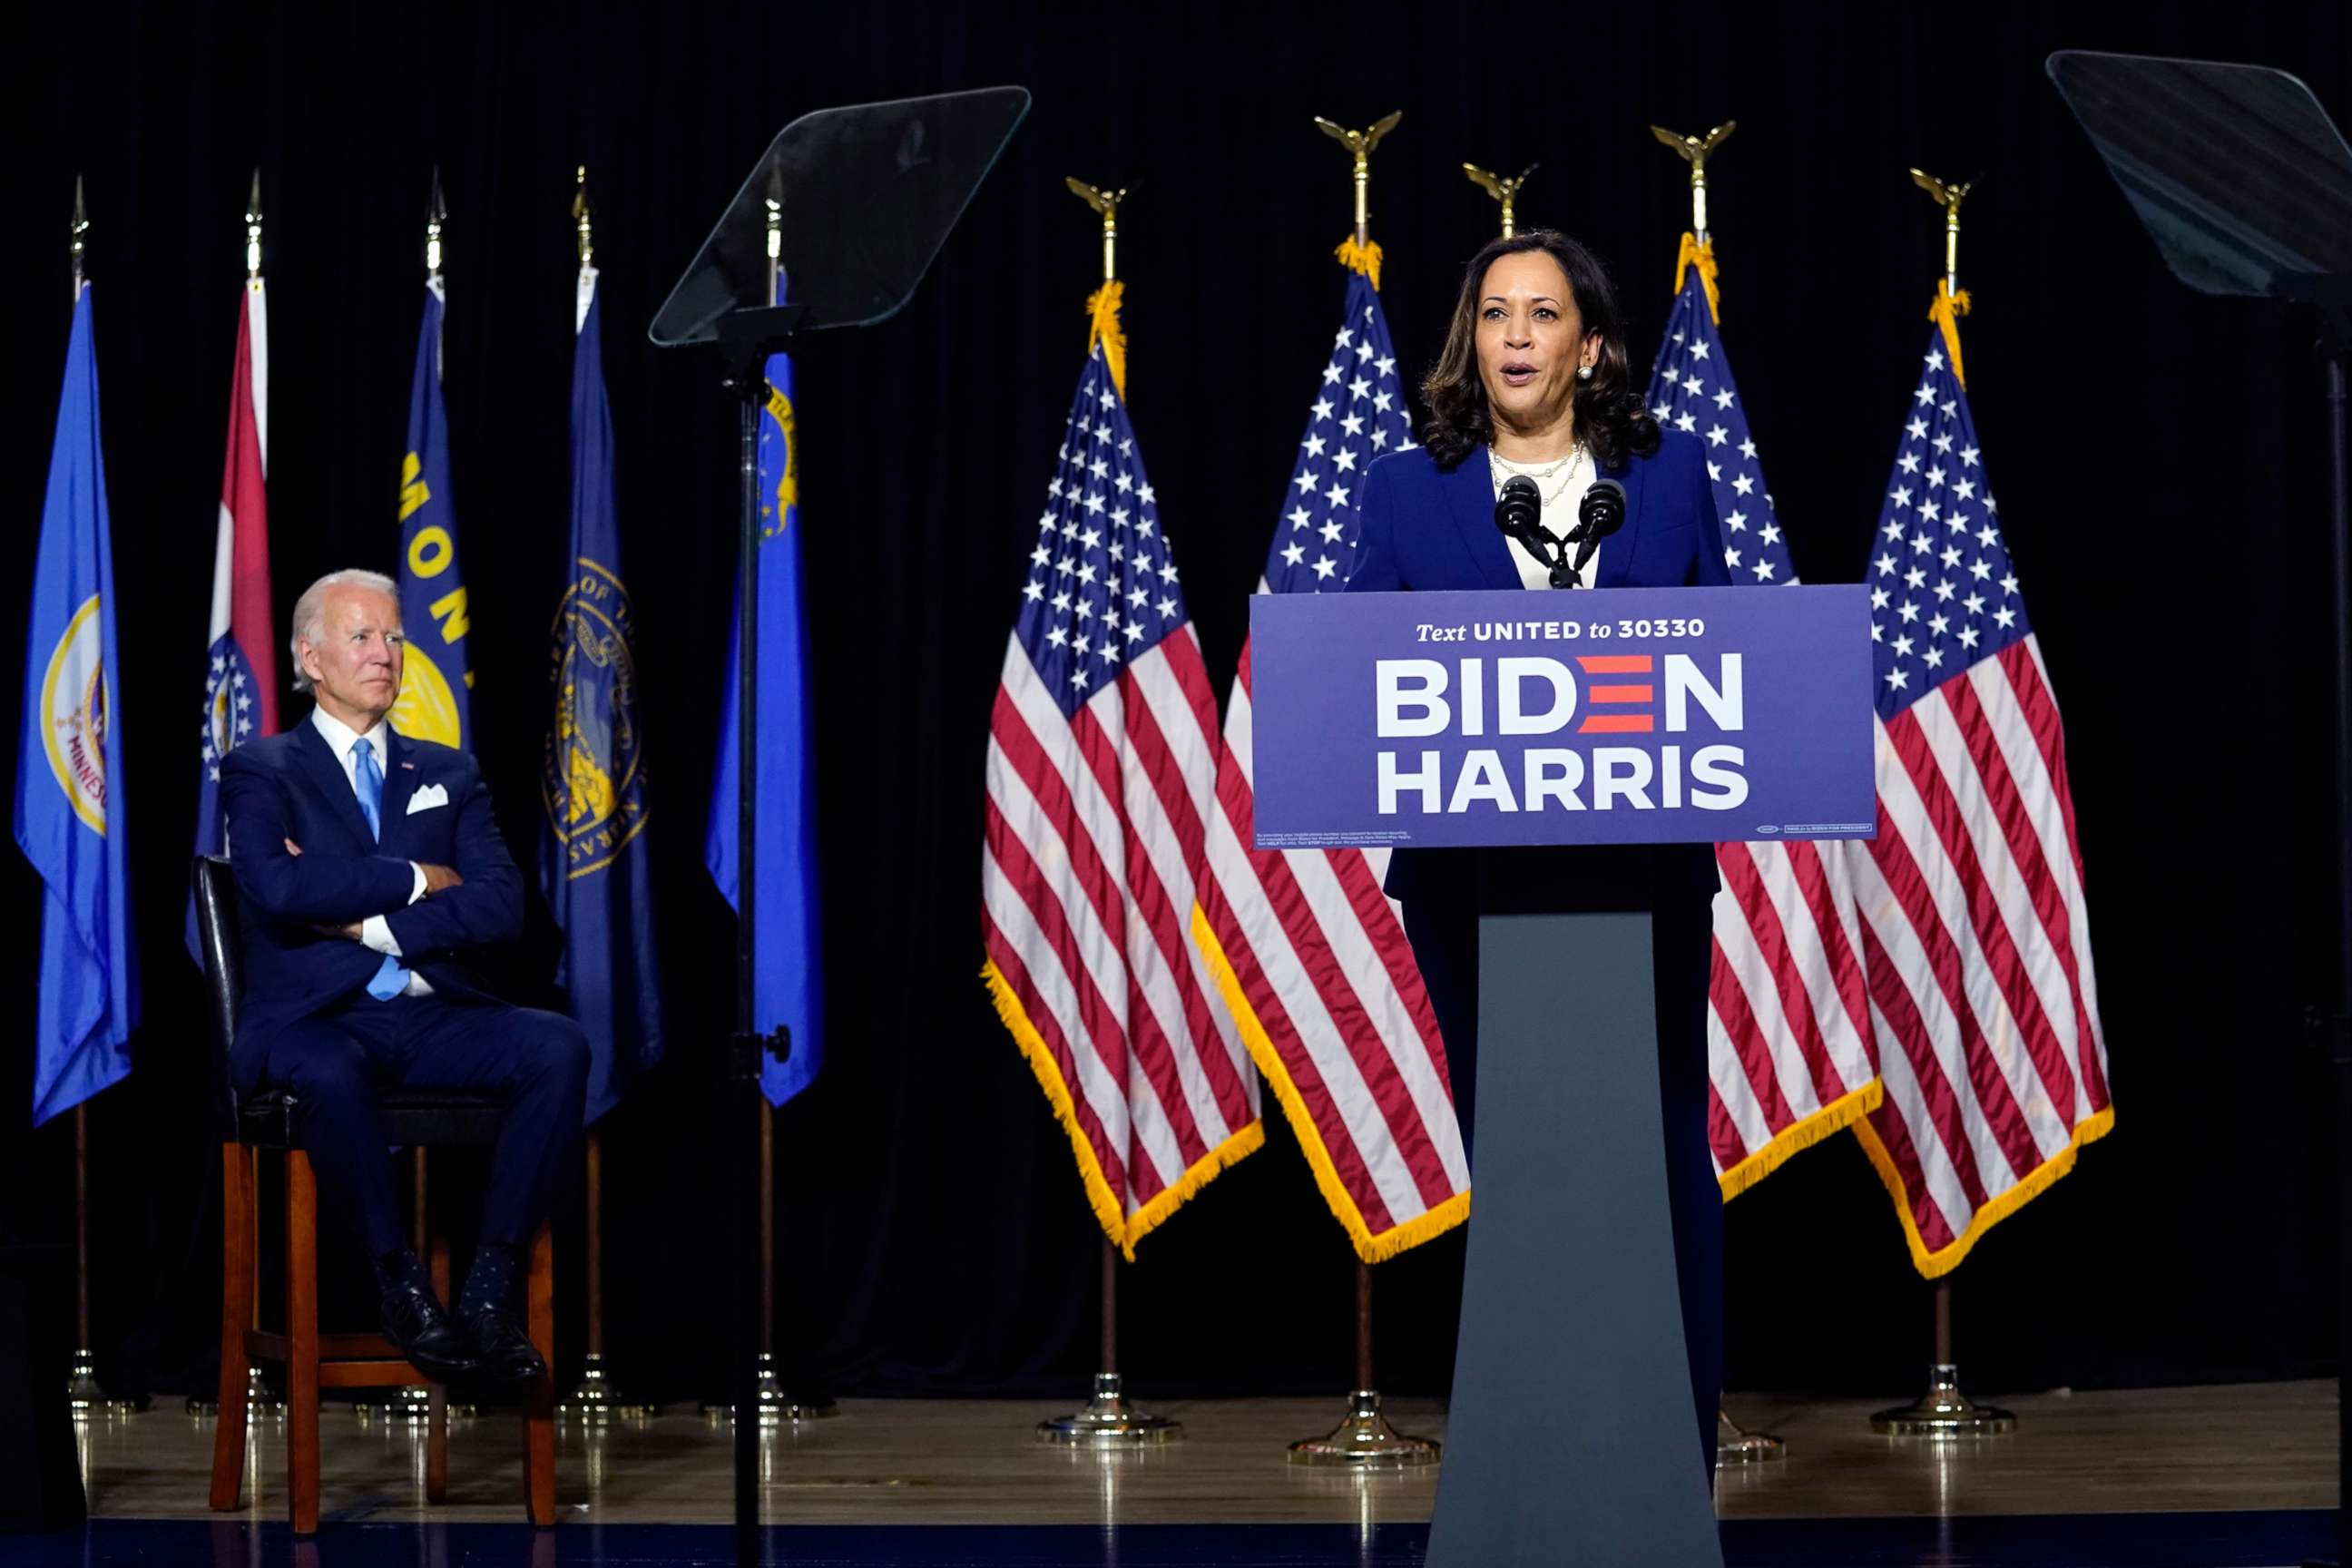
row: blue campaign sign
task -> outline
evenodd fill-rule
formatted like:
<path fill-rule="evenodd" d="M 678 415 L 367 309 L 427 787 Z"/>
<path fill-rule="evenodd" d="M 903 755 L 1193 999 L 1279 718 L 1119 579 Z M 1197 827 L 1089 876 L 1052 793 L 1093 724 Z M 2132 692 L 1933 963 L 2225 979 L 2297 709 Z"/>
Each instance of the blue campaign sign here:
<path fill-rule="evenodd" d="M 1256 847 L 1706 842 L 1762 838 L 1871 838 L 1875 826 L 1870 609 L 1864 585 L 1261 595 L 1251 600 Z"/>

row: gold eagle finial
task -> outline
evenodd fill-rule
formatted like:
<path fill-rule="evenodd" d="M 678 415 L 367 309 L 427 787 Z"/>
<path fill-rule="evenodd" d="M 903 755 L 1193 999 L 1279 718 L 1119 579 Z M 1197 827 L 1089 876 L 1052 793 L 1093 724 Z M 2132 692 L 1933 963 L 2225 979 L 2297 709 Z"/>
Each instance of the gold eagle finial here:
<path fill-rule="evenodd" d="M 1073 177 L 1066 177 L 1066 185 L 1102 216 L 1104 274 L 1106 283 L 1116 279 L 1115 255 L 1118 209 L 1137 186 L 1111 189 L 1094 186 Z"/>
<path fill-rule="evenodd" d="M 1980 180 L 1981 174 L 1968 181 L 1953 184 L 1939 179 L 1915 167 L 1909 170 L 1913 182 L 1934 198 L 1946 212 L 1946 289 L 1948 294 L 1957 294 L 1957 248 L 1960 225 L 1960 210 L 1963 200 Z"/>
<path fill-rule="evenodd" d="M 1654 124 L 1649 128 L 1658 142 L 1672 149 L 1689 163 L 1693 209 L 1693 233 L 1696 239 L 1704 242 L 1707 236 L 1705 168 L 1707 158 L 1736 131 L 1736 121 L 1727 121 L 1699 136 L 1682 134 Z"/>
<path fill-rule="evenodd" d="M 1467 162 L 1461 164 L 1466 177 L 1478 185 L 1500 204 L 1502 237 L 1511 237 L 1515 232 L 1515 197 L 1538 165 L 1531 163 L 1517 176 L 1506 177 Z"/>
<path fill-rule="evenodd" d="M 73 209 L 68 229 L 69 251 L 74 298 L 78 302 L 85 282 L 85 267 L 88 252 L 88 235 L 89 226 L 85 200 L 83 176 L 78 173 L 76 177 Z"/>
<path fill-rule="evenodd" d="M 1352 156 L 1355 199 L 1355 242 L 1360 246 L 1369 243 L 1369 158 L 1372 150 L 1402 120 L 1402 110 L 1392 112 L 1363 131 L 1350 130 L 1318 115 L 1313 118 L 1317 127 L 1346 148 Z"/>
<path fill-rule="evenodd" d="M 584 163 L 577 166 L 575 179 L 575 195 L 571 207 L 580 263 L 584 268 L 592 265 L 593 249 L 593 210 L 587 189 Z"/>

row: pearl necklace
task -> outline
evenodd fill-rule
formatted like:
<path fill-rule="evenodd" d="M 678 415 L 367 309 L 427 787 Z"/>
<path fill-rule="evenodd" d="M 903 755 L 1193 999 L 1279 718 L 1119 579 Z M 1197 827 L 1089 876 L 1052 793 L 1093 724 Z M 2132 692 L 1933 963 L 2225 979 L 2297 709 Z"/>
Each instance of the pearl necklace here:
<path fill-rule="evenodd" d="M 1528 478 L 1537 483 L 1541 502 L 1548 506 L 1559 500 L 1577 478 L 1577 462 L 1586 455 L 1580 441 L 1563 458 L 1544 468 L 1519 465 L 1502 458 L 1489 446 L 1490 472 L 1498 498 L 1504 483 L 1514 475 Z M 1543 483 L 1556 473 L 1560 475 L 1559 484 L 1547 489 Z"/>

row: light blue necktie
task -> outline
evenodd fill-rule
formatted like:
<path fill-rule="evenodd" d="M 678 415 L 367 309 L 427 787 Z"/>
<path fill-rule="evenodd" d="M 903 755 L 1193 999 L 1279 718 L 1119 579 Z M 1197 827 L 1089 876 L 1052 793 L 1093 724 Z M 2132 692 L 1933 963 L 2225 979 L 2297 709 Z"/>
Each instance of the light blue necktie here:
<path fill-rule="evenodd" d="M 373 745 L 366 738 L 356 739 L 352 749 L 354 782 L 359 805 L 372 835 L 381 841 L 380 821 L 383 773 L 373 754 Z M 406 988 L 409 973 L 394 956 L 386 953 L 378 971 L 367 984 L 367 994 L 377 1000 L 388 1000 L 399 994 Z"/>

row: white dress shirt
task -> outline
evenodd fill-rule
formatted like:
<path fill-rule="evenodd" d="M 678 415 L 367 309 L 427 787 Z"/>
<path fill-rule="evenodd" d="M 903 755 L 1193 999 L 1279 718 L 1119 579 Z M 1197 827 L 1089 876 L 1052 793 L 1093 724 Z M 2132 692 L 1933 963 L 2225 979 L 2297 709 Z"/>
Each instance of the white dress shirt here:
<path fill-rule="evenodd" d="M 311 721 L 336 757 L 357 799 L 355 745 L 362 738 L 369 741 L 379 773 L 388 778 L 388 721 L 381 719 L 364 737 L 320 707 L 314 707 Z M 403 956 L 400 946 L 383 915 L 374 915 L 362 921 L 362 942 L 372 950 L 394 957 Z M 403 994 L 413 996 L 431 995 L 433 987 L 412 968 Z M 426 896 L 426 879 L 421 866 L 411 862 L 414 878 L 410 904 Z"/>
<path fill-rule="evenodd" d="M 1557 458 L 1539 463 L 1521 463 L 1501 457 L 1489 447 L 1487 452 L 1495 498 L 1499 501 L 1504 485 L 1511 477 L 1525 476 L 1537 485 L 1541 500 L 1540 524 L 1556 538 L 1561 538 L 1579 524 L 1578 510 L 1598 472 L 1590 452 L 1580 447 L 1564 466 Z M 1551 589 L 1550 568 L 1516 538 L 1509 540 L 1511 556 L 1525 588 Z M 1605 540 L 1586 563 L 1580 574 L 1582 586 L 1597 585 L 1601 558 L 1609 547 Z M 1570 546 L 1568 558 L 1573 563 L 1578 546 Z"/>

